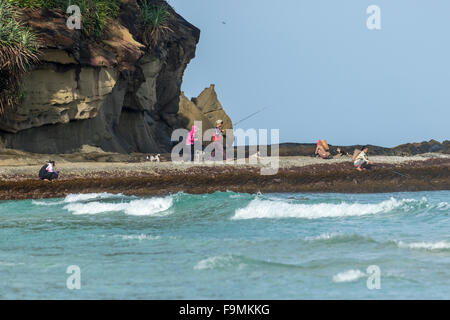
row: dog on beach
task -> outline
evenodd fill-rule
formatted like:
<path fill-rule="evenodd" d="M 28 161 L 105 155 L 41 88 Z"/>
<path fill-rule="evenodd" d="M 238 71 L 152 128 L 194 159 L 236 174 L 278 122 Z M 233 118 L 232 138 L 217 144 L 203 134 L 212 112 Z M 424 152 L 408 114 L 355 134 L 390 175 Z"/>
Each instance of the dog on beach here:
<path fill-rule="evenodd" d="M 195 155 L 195 161 L 198 162 L 204 161 L 205 156 L 205 152 L 204 151 L 196 150 Z"/>
<path fill-rule="evenodd" d="M 145 158 L 149 161 L 152 162 L 160 162 L 160 156 L 162 155 L 158 154 L 154 156 L 153 155 L 149 155 Z"/>
<path fill-rule="evenodd" d="M 251 155 L 249 157 L 250 160 L 255 160 L 259 161 L 261 158 L 260 151 L 258 151 L 258 152 Z"/>

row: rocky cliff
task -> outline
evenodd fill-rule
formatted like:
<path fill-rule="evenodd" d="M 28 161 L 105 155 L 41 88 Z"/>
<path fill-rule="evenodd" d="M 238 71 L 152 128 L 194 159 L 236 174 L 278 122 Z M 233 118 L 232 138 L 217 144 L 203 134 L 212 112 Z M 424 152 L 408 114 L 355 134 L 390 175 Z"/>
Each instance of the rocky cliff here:
<path fill-rule="evenodd" d="M 203 90 L 198 97 L 189 100 L 182 91 L 180 99 L 179 110 L 178 116 L 180 121 L 180 126 L 189 129 L 191 128 L 195 121 L 202 121 L 202 126 L 204 131 L 215 126 L 215 122 L 220 119 L 224 121 L 223 126 L 226 129 L 232 129 L 233 127 L 231 120 L 224 110 L 219 100 L 215 89 L 215 85 L 211 83 L 210 87 Z"/>
<path fill-rule="evenodd" d="M 184 70 L 194 56 L 201 32 L 170 8 L 172 15 L 171 31 L 163 43 L 152 49 L 137 41 L 138 37 L 136 24 L 138 8 L 135 0 L 128 0 L 122 2 L 120 18 L 111 22 L 101 40 L 88 39 L 80 30 L 69 30 L 66 26 L 66 16 L 62 11 L 41 9 L 35 10 L 24 10 L 22 18 L 38 36 L 41 43 L 40 63 L 25 76 L 23 85 L 25 97 L 15 112 L 0 120 L 0 136 L 3 146 L 38 153 L 70 153 L 86 145 L 99 147 L 106 151 L 125 153 L 134 152 L 162 152 L 170 150 L 172 144 L 170 140 L 171 131 L 181 125 L 187 127 L 195 114 L 183 112 L 179 114 L 179 108 L 193 110 L 180 91 Z M 212 87 L 198 97 L 196 105 L 205 119 L 211 120 L 218 115 L 228 121 Z"/>

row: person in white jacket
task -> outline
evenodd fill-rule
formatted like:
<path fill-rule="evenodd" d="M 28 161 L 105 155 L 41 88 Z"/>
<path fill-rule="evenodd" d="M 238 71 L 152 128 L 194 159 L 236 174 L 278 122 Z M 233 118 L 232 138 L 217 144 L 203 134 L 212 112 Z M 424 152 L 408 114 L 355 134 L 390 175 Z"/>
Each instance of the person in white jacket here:
<path fill-rule="evenodd" d="M 364 146 L 361 151 L 356 158 L 354 162 L 354 165 L 358 171 L 361 171 L 365 169 L 370 168 L 368 167 L 374 163 L 371 161 L 369 161 L 369 159 L 367 155 L 368 151 L 368 147 Z"/>
<path fill-rule="evenodd" d="M 41 168 L 39 172 L 39 178 L 42 180 L 46 181 L 50 181 L 58 179 L 59 175 L 59 172 L 56 171 L 55 166 L 55 162 L 50 160 L 50 161 Z"/>

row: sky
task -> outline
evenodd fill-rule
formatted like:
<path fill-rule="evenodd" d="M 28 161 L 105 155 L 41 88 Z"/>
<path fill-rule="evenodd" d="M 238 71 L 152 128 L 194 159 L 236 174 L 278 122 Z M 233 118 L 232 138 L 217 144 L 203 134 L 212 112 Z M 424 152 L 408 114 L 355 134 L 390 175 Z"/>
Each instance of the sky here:
<path fill-rule="evenodd" d="M 269 108 L 238 126 L 244 129 L 254 128 L 280 129 L 280 142 L 312 143 L 319 139 L 325 139 L 334 145 L 370 144 L 390 147 L 409 142 L 419 142 L 432 139 L 442 141 L 450 138 L 450 0 L 370 0 L 279 0 L 168 0 L 176 11 L 201 30 L 200 40 L 195 57 L 188 66 L 183 79 L 182 89 L 188 97 L 194 97 L 214 82 L 221 103 L 234 123 L 263 108 Z M 370 4 L 380 7 L 381 30 L 368 30 L 366 22 L 371 15 L 366 12 Z"/>

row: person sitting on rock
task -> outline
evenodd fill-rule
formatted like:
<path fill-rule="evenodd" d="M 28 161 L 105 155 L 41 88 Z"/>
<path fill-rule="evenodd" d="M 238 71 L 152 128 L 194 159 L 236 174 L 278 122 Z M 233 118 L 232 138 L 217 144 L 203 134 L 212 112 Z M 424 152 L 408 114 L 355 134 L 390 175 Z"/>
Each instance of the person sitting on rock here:
<path fill-rule="evenodd" d="M 317 156 L 323 159 L 329 159 L 331 158 L 328 145 L 325 140 L 321 141 L 322 140 L 318 140 L 315 152 L 316 156 Z"/>
<path fill-rule="evenodd" d="M 39 178 L 42 180 L 46 181 L 50 181 L 58 179 L 59 175 L 55 168 L 55 161 L 50 161 L 42 167 L 39 172 Z"/>
<path fill-rule="evenodd" d="M 356 157 L 355 162 L 354 160 L 354 165 L 358 171 L 362 171 L 366 169 L 370 169 L 371 165 L 373 165 L 373 161 L 369 161 L 369 159 L 367 155 L 368 151 L 368 147 L 364 146 L 361 150 L 362 150 Z"/>

